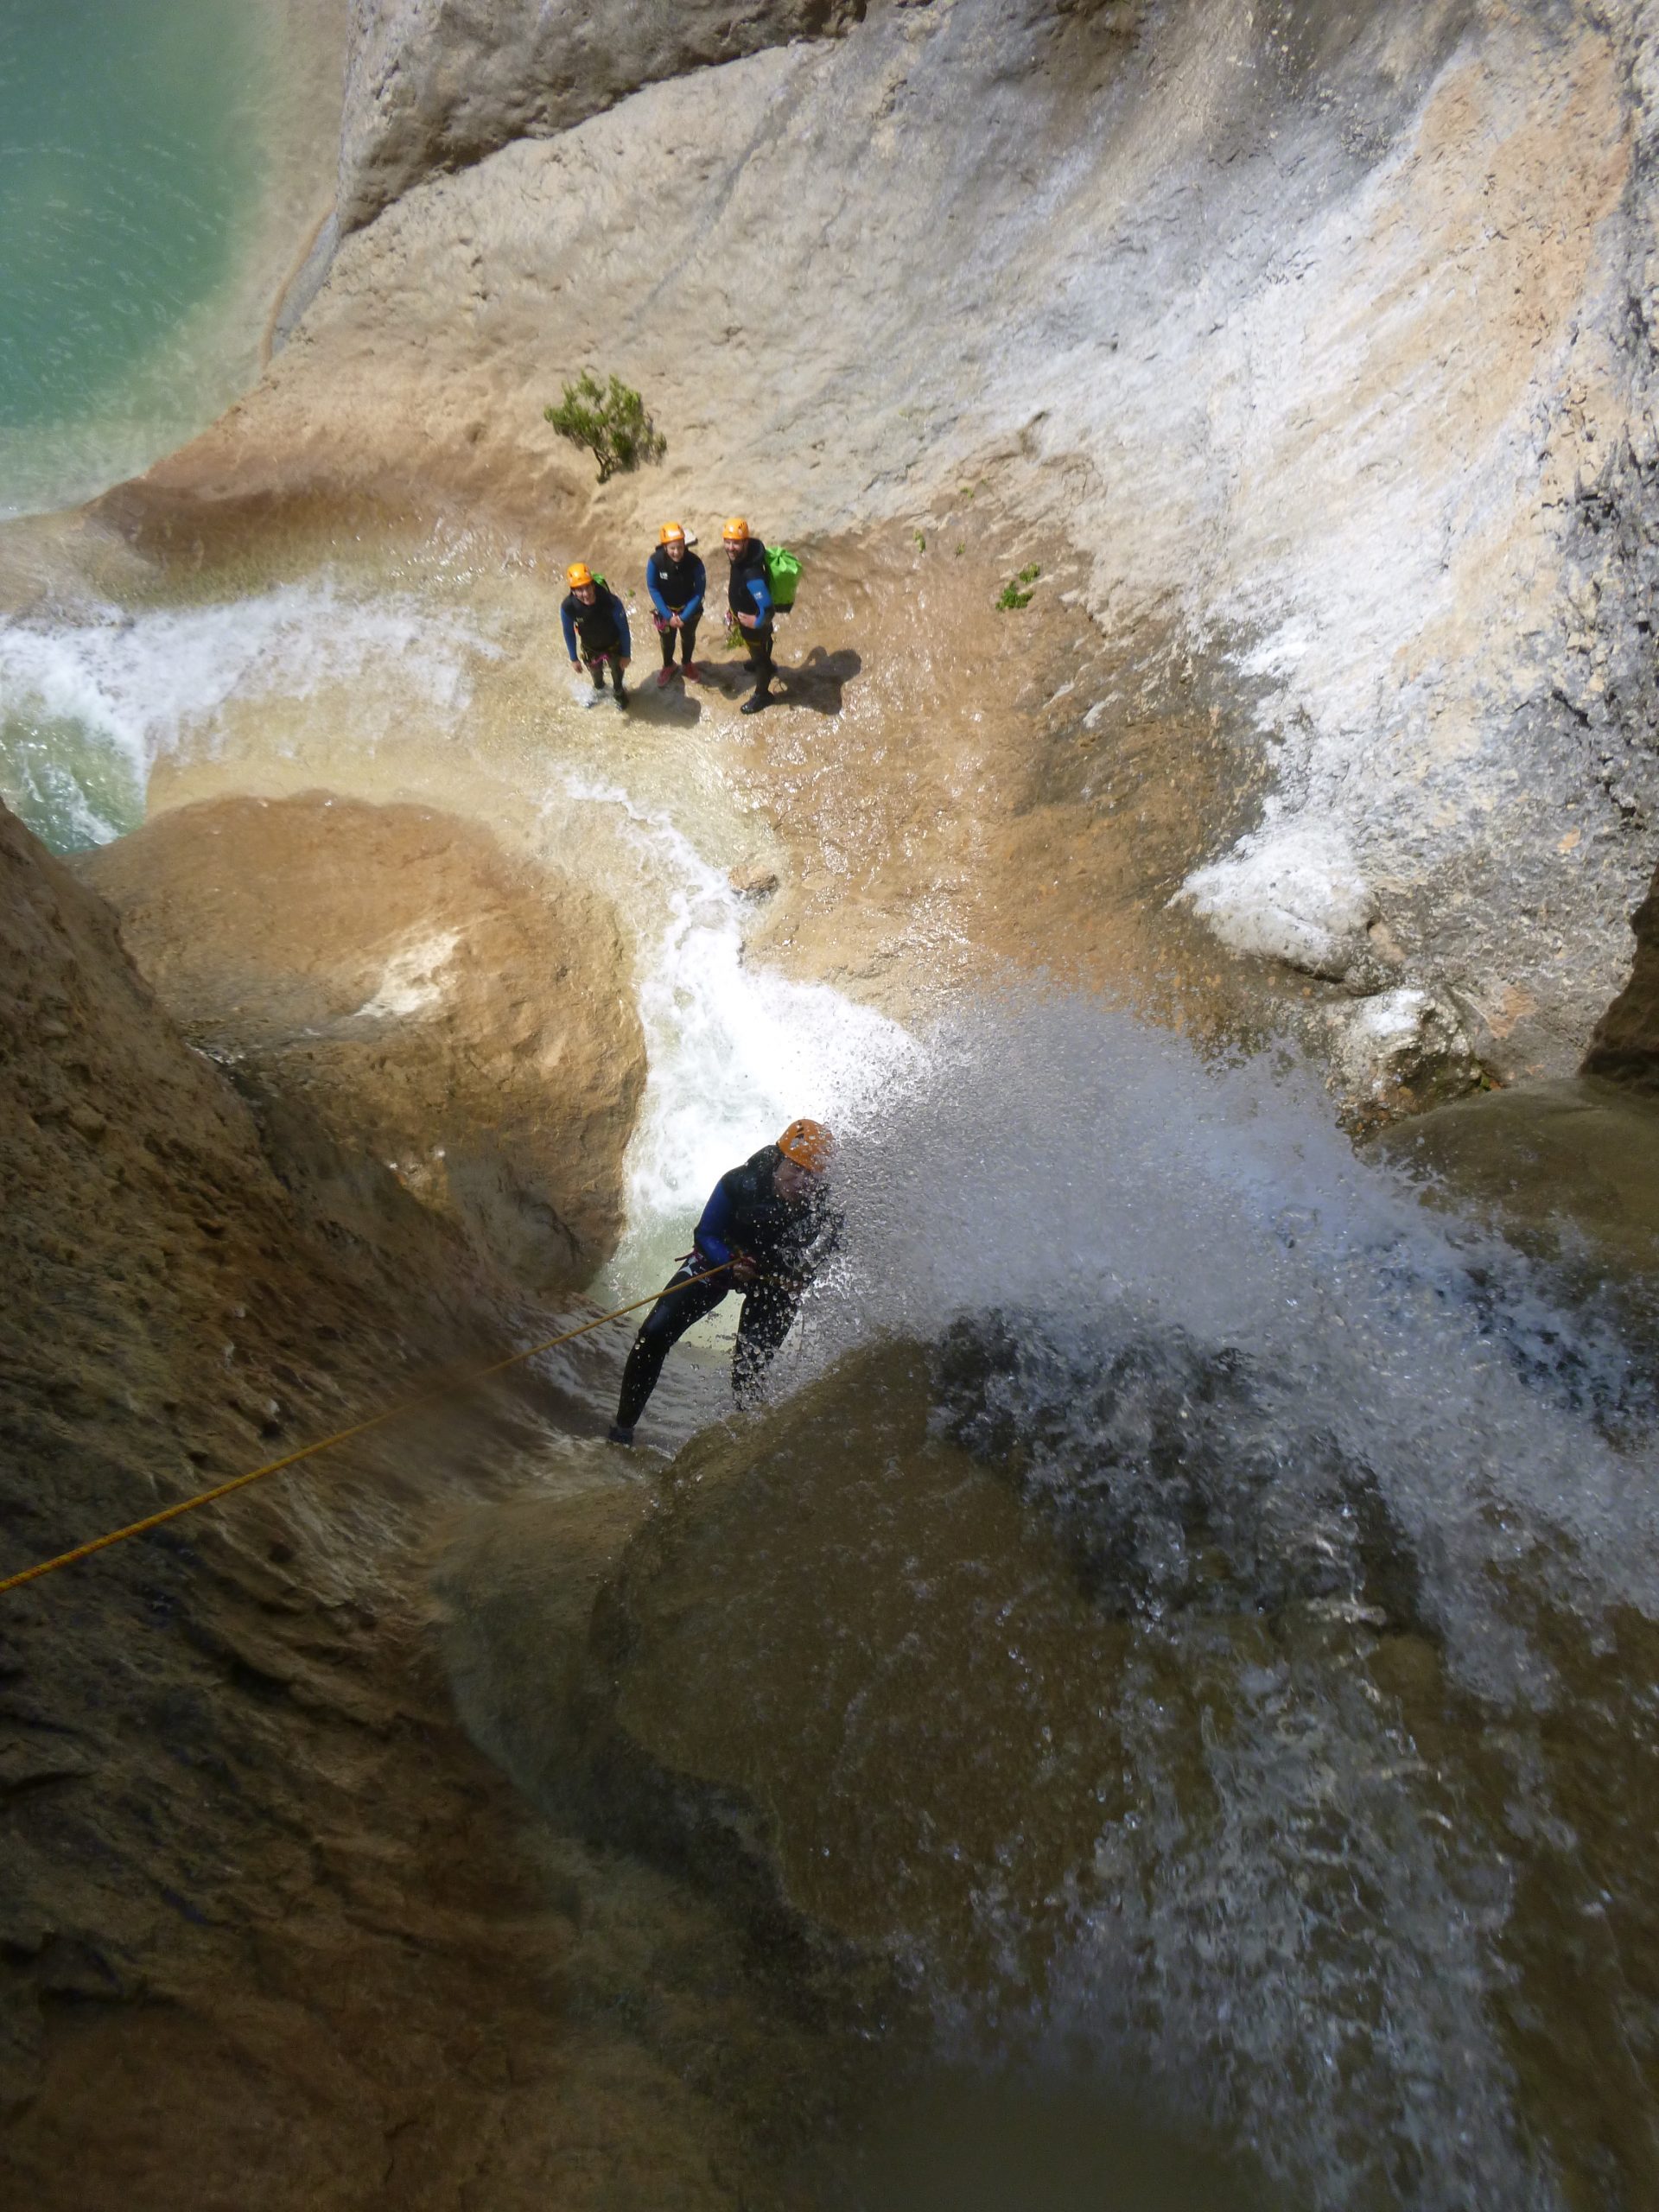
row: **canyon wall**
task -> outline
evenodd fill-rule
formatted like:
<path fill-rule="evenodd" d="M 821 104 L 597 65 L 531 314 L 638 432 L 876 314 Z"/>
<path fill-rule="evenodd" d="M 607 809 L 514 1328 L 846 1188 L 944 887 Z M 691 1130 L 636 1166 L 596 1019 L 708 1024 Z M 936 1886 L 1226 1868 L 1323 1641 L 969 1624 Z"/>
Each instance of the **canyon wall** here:
<path fill-rule="evenodd" d="M 1096 647 L 1052 697 L 1075 743 L 1110 752 L 1148 718 L 1197 701 L 1259 798 L 1250 818 L 1192 856 L 1180 892 L 1221 957 L 1311 988 L 1336 1056 L 1431 1029 L 1500 1077 L 1570 1068 L 1630 966 L 1629 918 L 1659 859 L 1653 828 L 1651 283 L 1652 9 L 1482 4 L 1122 4 L 1055 12 L 1028 0 L 955 0 L 951 6 L 879 7 L 835 41 L 791 44 L 641 91 L 550 139 L 517 138 L 458 175 L 431 175 L 350 238 L 272 374 L 207 437 L 105 505 L 104 517 L 160 551 L 285 500 L 360 499 L 487 524 L 549 560 L 641 534 L 659 512 L 749 512 L 762 529 L 849 558 L 879 528 L 1059 577 Z M 540 419 L 563 375 L 615 370 L 644 391 L 669 442 L 663 467 L 603 489 Z M 427 53 L 486 85 L 458 13 L 433 16 Z M 378 128 L 359 79 L 346 134 Z M 623 76 L 645 67 L 620 31 L 612 54 Z M 521 127 L 503 103 L 478 143 Z"/>
<path fill-rule="evenodd" d="M 1656 884 L 1632 918 L 1637 946 L 1630 980 L 1598 1023 L 1585 1064 L 1586 1073 L 1627 1082 L 1649 1090 L 1659 1088 L 1659 884 Z"/>
<path fill-rule="evenodd" d="M 340 156 L 338 219 L 341 231 L 359 228 L 432 170 L 463 167 L 518 137 L 550 137 L 613 105 L 642 86 L 791 41 L 831 34 L 863 16 L 865 0 L 605 0 L 590 6 L 527 0 L 355 0 Z"/>
<path fill-rule="evenodd" d="M 482 2190 L 492 2202 L 721 2206 L 777 2199 L 768 2158 L 811 2079 L 832 2099 L 840 2056 L 822 2003 L 800 2003 L 755 1952 L 744 1919 L 691 1883 L 535 1816 L 464 1735 L 433 1650 L 430 1566 L 449 1544 L 448 1597 L 463 1618 L 482 1618 L 511 1586 L 514 1496 L 566 1518 L 562 1605 L 520 1650 L 532 1703 L 546 1707 L 563 1633 L 581 1637 L 595 1580 L 639 1517 L 648 1493 L 605 1463 L 599 1414 L 626 1334 L 620 1325 L 543 1362 L 5 1596 L 0 1628 L 0 2135 L 13 2198 L 58 2212 L 99 2207 L 451 2208 Z M 185 1042 L 122 948 L 113 912 L 0 810 L 0 1135 L 7 1167 L 0 1345 L 0 1575 L 325 1435 L 550 1325 L 518 1306 L 458 1230 L 387 1174 L 349 1173 L 282 1110 L 257 1118 L 222 1070 Z"/>
<path fill-rule="evenodd" d="M 642 543 L 664 512 L 710 526 L 735 508 L 810 557 L 793 702 L 740 732 L 728 702 L 646 731 L 685 775 L 741 782 L 791 871 L 753 928 L 756 950 L 922 1006 L 955 945 L 1114 988 L 1198 977 L 1214 1003 L 1295 1017 L 1362 1096 L 1382 1065 L 1508 1077 L 1570 1069 L 1630 968 L 1630 917 L 1655 870 L 1654 7 L 1478 0 L 1128 0 L 572 10 L 411 2 L 358 11 L 333 259 L 265 378 L 211 433 L 95 508 L 76 551 L 119 531 L 167 585 L 306 516 L 416 522 L 550 575 L 570 556 Z M 556 1705 L 607 1562 L 644 1508 L 597 1444 L 621 1330 L 587 1370 L 540 1374 L 488 1406 L 17 1595 L 0 1627 L 9 1886 L 0 1959 L 10 2153 L 35 2202 L 173 2204 L 188 2159 L 204 2202 L 452 2204 L 468 2189 L 574 2203 L 770 2202 L 753 2146 L 820 2063 L 812 1992 L 755 2008 L 750 1947 L 698 1894 L 541 1827 L 521 1851 L 512 1797 L 464 1741 L 428 1654 L 433 1529 L 524 1486 L 537 1510 L 476 1529 L 442 1592 L 459 1662 L 499 1606 L 522 1710 Z M 187 808 L 81 865 L 128 924 L 0 814 L 8 1569 L 347 1422 L 442 1362 L 499 1349 L 609 1248 L 643 1064 L 615 922 L 580 882 L 530 892 L 477 826 L 335 801 L 378 867 L 352 883 L 312 798 Z M 669 440 L 662 467 L 598 488 L 541 410 L 584 366 L 639 385 Z M 1603 1027 L 1592 1066 L 1651 1074 L 1648 963 Z M 261 923 L 277 859 L 302 867 L 304 898 Z M 536 1642 L 547 1557 L 559 1560 L 557 1638 Z M 1000 584 L 1032 567 L 1035 603 L 997 613 Z M 590 1025 L 561 1028 L 564 960 Z"/>

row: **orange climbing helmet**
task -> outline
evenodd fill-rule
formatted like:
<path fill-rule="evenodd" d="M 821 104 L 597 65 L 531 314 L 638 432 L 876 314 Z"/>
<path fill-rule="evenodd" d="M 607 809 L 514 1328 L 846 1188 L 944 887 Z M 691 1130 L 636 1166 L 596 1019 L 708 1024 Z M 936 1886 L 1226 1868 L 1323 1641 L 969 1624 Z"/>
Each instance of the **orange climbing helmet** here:
<path fill-rule="evenodd" d="M 728 544 L 741 544 L 747 542 L 750 536 L 749 525 L 744 518 L 735 517 L 727 520 L 722 531 L 722 541 Z"/>
<path fill-rule="evenodd" d="M 677 521 L 671 521 L 662 524 L 659 530 L 659 544 L 664 546 L 672 543 L 686 544 L 686 533 L 682 524 Z"/>
<path fill-rule="evenodd" d="M 569 565 L 567 569 L 567 582 L 573 589 L 584 588 L 594 583 L 594 578 L 588 566 L 584 563 L 577 562 Z"/>
<path fill-rule="evenodd" d="M 778 1141 L 778 1148 L 785 1159 L 811 1173 L 823 1173 L 830 1166 L 836 1147 L 834 1136 L 826 1127 L 810 1119 L 800 1118 L 791 1122 Z"/>

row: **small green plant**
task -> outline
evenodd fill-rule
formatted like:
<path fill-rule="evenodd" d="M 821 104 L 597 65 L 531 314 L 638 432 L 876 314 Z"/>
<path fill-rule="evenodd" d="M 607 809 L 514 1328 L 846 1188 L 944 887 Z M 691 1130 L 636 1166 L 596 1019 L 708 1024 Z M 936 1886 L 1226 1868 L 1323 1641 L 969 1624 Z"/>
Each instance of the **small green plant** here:
<path fill-rule="evenodd" d="M 926 540 L 925 533 L 918 530 L 913 533 L 915 543 L 919 551 L 925 552 L 926 549 Z"/>
<path fill-rule="evenodd" d="M 616 473 L 632 471 L 645 462 L 662 459 L 667 444 L 647 415 L 641 395 L 612 375 L 607 387 L 585 371 L 575 385 L 564 385 L 561 404 L 544 408 L 544 418 L 560 435 L 592 453 L 599 465 L 599 482 L 603 483 Z"/>
<path fill-rule="evenodd" d="M 1033 564 L 1020 570 L 1016 577 L 1006 584 L 995 604 L 999 612 L 1022 608 L 1028 605 L 1033 594 L 1030 588 L 1041 575 L 1039 565 Z"/>

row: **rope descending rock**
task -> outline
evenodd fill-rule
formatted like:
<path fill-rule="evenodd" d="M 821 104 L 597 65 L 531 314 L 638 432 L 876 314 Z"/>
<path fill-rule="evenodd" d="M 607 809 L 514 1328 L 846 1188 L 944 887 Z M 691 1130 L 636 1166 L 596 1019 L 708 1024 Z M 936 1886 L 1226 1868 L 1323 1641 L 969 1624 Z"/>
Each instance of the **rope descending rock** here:
<path fill-rule="evenodd" d="M 385 1425 L 406 1412 L 467 1389 L 540 1354 L 557 1347 L 656 1300 L 664 1294 L 659 1290 L 448 1382 L 431 1387 L 353 1425 L 266 1464 L 0 1580 L 1 1595 L 124 1541 L 148 1532 L 258 1481 Z M 710 1279 L 732 1265 L 728 1261 L 691 1279 L 683 1287 Z"/>

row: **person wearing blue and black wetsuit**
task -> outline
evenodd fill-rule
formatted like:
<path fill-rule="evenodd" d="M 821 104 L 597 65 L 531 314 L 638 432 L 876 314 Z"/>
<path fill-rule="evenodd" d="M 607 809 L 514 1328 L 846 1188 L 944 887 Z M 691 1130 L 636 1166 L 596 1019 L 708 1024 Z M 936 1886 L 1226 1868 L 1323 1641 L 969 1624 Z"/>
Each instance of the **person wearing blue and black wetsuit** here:
<path fill-rule="evenodd" d="M 646 583 L 662 646 L 664 665 L 658 679 L 659 688 L 669 683 L 674 668 L 676 639 L 680 642 L 683 677 L 694 683 L 701 680 L 694 658 L 696 636 L 704 602 L 707 575 L 702 560 L 689 550 L 683 524 L 673 521 L 661 525 L 658 544 L 647 562 Z"/>
<path fill-rule="evenodd" d="M 734 619 L 743 632 L 750 662 L 757 678 L 756 687 L 740 711 L 747 714 L 760 711 L 772 702 L 772 685 L 776 674 L 772 656 L 774 613 L 767 569 L 767 550 L 764 543 L 751 534 L 746 519 L 734 517 L 724 527 L 721 538 L 730 563 L 728 604 Z"/>
<path fill-rule="evenodd" d="M 564 642 L 573 667 L 580 661 L 588 665 L 596 695 L 603 693 L 607 665 L 613 671 L 614 695 L 619 707 L 627 705 L 623 673 L 631 658 L 631 639 L 626 609 L 620 596 L 594 577 L 584 563 L 575 563 L 566 569 L 569 590 L 560 608 Z"/>
<path fill-rule="evenodd" d="M 815 1122 L 797 1119 L 779 1140 L 721 1178 L 699 1220 L 691 1252 L 654 1304 L 627 1357 L 611 1442 L 628 1446 L 672 1344 L 734 1289 L 743 1299 L 732 1370 L 733 1393 L 741 1407 L 756 1402 L 766 1368 L 787 1336 L 808 1281 L 837 1241 L 839 1219 L 830 1202 L 826 1179 L 834 1147 L 830 1132 Z"/>

